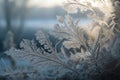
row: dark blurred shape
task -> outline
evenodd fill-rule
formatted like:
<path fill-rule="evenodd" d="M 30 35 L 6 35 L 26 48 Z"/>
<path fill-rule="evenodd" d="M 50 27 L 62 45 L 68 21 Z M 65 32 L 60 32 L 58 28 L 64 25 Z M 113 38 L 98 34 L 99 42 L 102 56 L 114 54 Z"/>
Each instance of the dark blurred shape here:
<path fill-rule="evenodd" d="M 3 17 L 1 16 L 0 15 L 1 20 L 0 18 L 1 22 L 0 23 L 2 23 L 2 19 L 4 23 L 5 21 L 5 25 L 3 26 L 4 25 L 0 25 L 0 29 L 3 31 L 1 31 L 3 35 L 0 35 L 1 39 L 0 42 L 1 40 L 0 44 L 2 44 L 3 39 L 5 43 L 5 41 L 6 41 L 10 41 L 5 39 L 8 39 L 4 36 L 7 36 L 7 38 L 9 34 L 7 33 L 11 32 L 14 36 L 12 36 L 13 40 L 12 38 L 13 41 L 12 42 L 16 42 L 14 43 L 17 45 L 16 43 L 20 41 L 19 40 L 21 39 L 21 35 L 23 31 L 25 19 L 26 12 L 27 8 L 26 5 L 28 0 L 3 0 L 0 2 L 2 6 L 1 5 L 2 9 L 1 8 L 0 12 L 3 13 Z M 2 48 L 3 46 L 7 49 L 10 48 L 10 47 L 11 42 L 8 42 L 6 42 L 6 45 L 3 45 Z M 12 23 L 17 20 L 19 21 L 19 25 L 17 26 Z M 8 43 L 10 43 L 8 44 L 9 46 L 8 48 L 6 48 L 7 44 Z M 0 50 L 1 52 L 1 47 Z M 13 47 L 12 45 L 11 48 L 12 46 Z"/>

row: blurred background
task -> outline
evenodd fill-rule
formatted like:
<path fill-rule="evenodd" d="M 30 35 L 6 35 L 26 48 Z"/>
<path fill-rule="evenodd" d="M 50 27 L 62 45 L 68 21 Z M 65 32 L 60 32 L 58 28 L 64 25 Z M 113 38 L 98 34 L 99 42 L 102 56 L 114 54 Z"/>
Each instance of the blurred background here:
<path fill-rule="evenodd" d="M 16 47 L 16 49 L 19 45 L 20 41 L 24 38 L 28 39 L 32 39 L 34 36 L 35 32 L 42 28 L 47 30 L 51 30 L 57 22 L 56 15 L 63 16 L 68 13 L 63 9 L 63 6 L 64 0 L 0 0 L 0 52 L 6 51 L 8 49 L 12 47 Z M 80 17 L 84 19 L 85 19 L 86 22 L 85 15 L 78 12 L 78 13 L 73 15 L 73 17 Z"/>

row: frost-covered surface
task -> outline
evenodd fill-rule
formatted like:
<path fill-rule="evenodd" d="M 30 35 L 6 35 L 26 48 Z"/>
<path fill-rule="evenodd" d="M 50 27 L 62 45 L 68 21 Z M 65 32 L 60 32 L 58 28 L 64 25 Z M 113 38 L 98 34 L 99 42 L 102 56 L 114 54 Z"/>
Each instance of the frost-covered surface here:
<path fill-rule="evenodd" d="M 111 78 L 118 80 L 120 79 L 119 74 L 120 76 L 120 69 L 119 71 L 120 65 L 120 14 L 120 1 L 118 0 L 67 0 L 67 3 L 65 3 L 65 8 L 67 9 L 68 13 L 75 13 L 79 9 L 83 12 L 89 10 L 88 16 L 94 21 L 90 24 L 85 26 L 80 26 L 79 23 L 79 19 L 75 20 L 68 14 L 65 16 L 57 16 L 59 23 L 55 25 L 55 29 L 51 32 L 50 33 L 46 33 L 42 30 L 37 32 L 35 36 L 36 36 L 36 39 L 30 40 L 28 40 L 24 39 L 20 44 L 21 49 L 11 49 L 8 51 L 6 51 L 6 54 L 11 56 L 16 60 L 25 60 L 29 61 L 32 66 L 33 64 L 34 68 L 36 68 L 37 72 L 26 73 L 27 76 L 30 75 L 31 79 L 36 80 L 47 80 L 53 79 L 61 80 L 65 79 L 72 80 L 94 80 L 99 79 L 108 80 Z M 58 41 L 54 47 L 53 44 L 50 40 L 49 35 L 53 35 L 54 37 L 58 39 Z M 63 45 L 60 48 L 61 51 L 59 53 L 57 50 L 59 44 Z M 17 79 L 16 74 L 9 74 L 11 77 Z M 17 74 L 21 75 L 18 70 Z M 14 69 L 13 72 L 16 72 L 16 69 Z M 70 50 L 67 53 L 67 49 Z M 71 52 L 70 49 L 71 49 L 73 50 Z M 38 46 L 41 45 L 42 47 Z"/>

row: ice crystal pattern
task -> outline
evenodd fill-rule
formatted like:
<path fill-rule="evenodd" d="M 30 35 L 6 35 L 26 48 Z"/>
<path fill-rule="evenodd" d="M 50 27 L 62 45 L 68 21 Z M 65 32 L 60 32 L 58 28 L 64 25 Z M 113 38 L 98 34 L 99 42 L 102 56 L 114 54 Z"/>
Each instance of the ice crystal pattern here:
<path fill-rule="evenodd" d="M 42 32 L 44 31 L 39 31 L 36 33 L 36 40 L 32 40 L 28 40 L 24 39 L 21 43 L 21 49 L 12 49 L 6 52 L 9 56 L 10 55 L 15 58 L 26 59 L 27 59 L 32 63 L 39 66 L 43 65 L 52 65 L 57 66 L 57 64 L 61 67 L 59 71 L 58 69 L 56 72 L 60 72 L 60 71 L 65 69 L 66 71 L 63 71 L 64 74 L 70 72 L 66 70 L 67 69 L 76 73 L 79 77 L 79 79 L 83 79 L 87 80 L 88 78 L 92 80 L 92 76 L 97 75 L 101 75 L 106 72 L 112 71 L 118 67 L 119 66 L 119 59 L 120 53 L 119 55 L 120 46 L 117 44 L 120 44 L 119 42 L 120 38 L 119 39 L 120 33 L 120 7 L 119 3 L 120 4 L 119 0 L 113 0 L 115 1 L 109 0 L 67 0 L 67 3 L 65 3 L 65 8 L 68 12 L 69 13 L 75 13 L 80 8 L 81 12 L 88 11 L 89 9 L 88 17 L 90 17 L 93 22 L 91 24 L 84 26 L 80 26 L 79 23 L 79 18 L 78 20 L 74 20 L 69 14 L 65 16 L 57 16 L 59 23 L 55 25 L 55 29 L 49 33 L 59 40 L 54 47 L 52 44 L 47 33 Z M 57 49 L 57 45 L 62 41 L 63 41 L 61 49 L 61 52 L 58 53 L 56 49 Z M 64 47 L 68 49 L 74 48 L 74 52 L 66 53 Z M 44 48 L 42 47 L 38 47 L 37 44 L 40 44 L 44 46 Z M 53 53 L 49 53 L 44 49 L 46 49 L 52 52 Z M 113 63 L 116 63 L 112 66 L 108 66 Z M 37 40 L 40 43 L 36 43 L 36 41 Z M 76 49 L 80 50 L 78 53 Z M 71 56 L 67 56 L 68 53 Z"/>

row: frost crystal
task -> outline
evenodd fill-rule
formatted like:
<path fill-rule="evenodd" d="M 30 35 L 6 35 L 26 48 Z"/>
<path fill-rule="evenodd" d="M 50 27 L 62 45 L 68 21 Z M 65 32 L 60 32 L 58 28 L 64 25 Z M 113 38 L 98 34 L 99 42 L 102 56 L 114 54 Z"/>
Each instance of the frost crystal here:
<path fill-rule="evenodd" d="M 69 12 L 76 12 L 78 8 L 79 9 L 83 12 L 88 10 L 91 12 L 87 14 L 89 15 L 89 16 L 93 21 L 90 25 L 82 26 L 82 28 L 79 24 L 79 18 L 78 20 L 74 20 L 69 14 L 64 17 L 60 16 L 57 16 L 57 18 L 60 23 L 55 25 L 55 29 L 51 32 L 49 33 L 59 40 L 58 41 L 54 47 L 52 44 L 47 33 L 45 33 L 42 31 L 38 31 L 36 34 L 36 40 L 32 40 L 32 41 L 24 39 L 21 43 L 21 49 L 12 49 L 6 52 L 9 56 L 10 55 L 15 58 L 21 58 L 26 60 L 27 59 L 32 63 L 39 66 L 40 67 L 45 65 L 46 66 L 41 68 L 47 69 L 49 74 L 45 73 L 41 73 L 46 77 L 50 77 L 64 70 L 63 73 L 64 73 L 62 76 L 72 71 L 77 74 L 78 79 L 81 80 L 93 80 L 92 76 L 93 78 L 97 75 L 102 76 L 102 74 L 111 72 L 118 68 L 119 65 L 120 67 L 119 60 L 119 56 L 120 44 L 119 40 L 120 32 L 120 11 L 119 9 L 120 5 L 120 1 L 116 0 L 67 0 L 67 4 L 66 2 L 65 7 Z M 57 50 L 57 46 L 61 43 L 60 50 L 62 51 L 58 52 Z M 54 65 L 55 69 L 51 69 L 51 65 Z M 44 47 L 38 47 L 37 44 L 39 44 L 43 46 Z M 76 75 L 72 75 L 72 79 L 76 77 Z M 52 51 L 50 54 L 47 50 L 45 49 Z M 68 76 L 71 78 L 71 75 Z M 114 65 L 110 64 L 114 63 Z M 59 67 L 59 69 L 57 68 L 55 67 Z M 35 42 L 38 41 L 39 43 Z M 53 75 L 50 74 L 54 73 L 53 74 Z"/>

